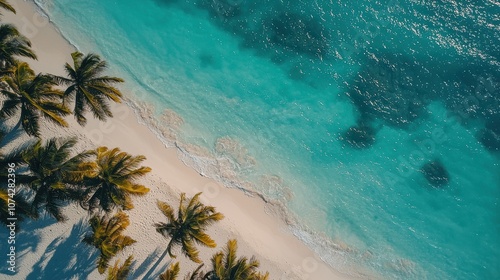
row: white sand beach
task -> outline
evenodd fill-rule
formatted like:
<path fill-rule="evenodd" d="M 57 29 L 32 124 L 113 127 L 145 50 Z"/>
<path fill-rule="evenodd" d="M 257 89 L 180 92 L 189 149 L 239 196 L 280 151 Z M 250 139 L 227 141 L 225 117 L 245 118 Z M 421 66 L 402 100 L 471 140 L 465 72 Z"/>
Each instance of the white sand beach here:
<path fill-rule="evenodd" d="M 202 259 L 208 263 L 212 255 L 223 247 L 228 239 L 237 238 L 239 247 L 238 254 L 242 256 L 256 256 L 261 262 L 261 271 L 269 271 L 271 279 L 308 279 L 321 280 L 371 278 L 361 273 L 355 276 L 348 276 L 334 270 L 288 230 L 286 222 L 261 198 L 250 196 L 239 190 L 227 188 L 210 179 L 204 177 L 179 160 L 177 148 L 167 148 L 146 125 L 142 124 L 133 110 L 125 104 L 113 105 L 114 118 L 104 123 L 91 118 L 85 127 L 79 126 L 72 116 L 68 116 L 69 128 L 60 128 L 46 123 L 42 130 L 43 138 L 78 136 L 77 152 L 101 146 L 116 147 L 133 155 L 144 155 L 147 159 L 143 164 L 153 169 L 141 182 L 151 190 L 146 196 L 133 198 L 135 209 L 126 212 L 132 221 L 125 233 L 138 241 L 112 260 L 111 265 L 118 258 L 123 260 L 132 253 L 135 261 L 130 279 L 154 279 L 172 262 L 168 255 L 161 257 L 169 241 L 156 232 L 152 224 L 165 220 L 155 204 L 158 199 L 177 206 L 181 191 L 191 196 L 200 191 L 204 192 L 202 202 L 213 206 L 225 215 L 225 219 L 210 228 L 209 233 L 219 245 L 214 249 L 199 247 Z M 97 251 L 81 242 L 82 237 L 88 229 L 88 213 L 76 205 L 70 205 L 63 210 L 69 219 L 62 224 L 48 218 L 22 224 L 23 229 L 18 235 L 19 251 L 18 272 L 13 279 L 102 279 L 95 266 Z M 22 33 L 30 39 L 39 61 L 28 61 L 35 71 L 63 75 L 63 65 L 71 59 L 70 54 L 75 50 L 47 20 L 36 12 L 36 7 L 32 2 L 15 0 L 16 15 L 3 12 L 3 22 L 13 22 Z M 181 276 L 198 266 L 184 257 L 179 252 L 177 260 L 181 262 Z M 5 274 L 0 274 L 0 279 L 12 279 Z M 127 95 L 126 83 L 120 88 Z M 20 137 L 18 143 L 25 141 L 26 137 Z"/>

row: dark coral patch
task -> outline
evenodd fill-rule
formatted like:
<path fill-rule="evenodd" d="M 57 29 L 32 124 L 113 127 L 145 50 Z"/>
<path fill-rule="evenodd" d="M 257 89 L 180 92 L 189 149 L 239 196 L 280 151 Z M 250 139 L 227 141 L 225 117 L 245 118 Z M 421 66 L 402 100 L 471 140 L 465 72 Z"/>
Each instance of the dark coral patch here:
<path fill-rule="evenodd" d="M 339 139 L 347 143 L 352 147 L 358 149 L 365 149 L 371 147 L 375 143 L 375 139 L 376 131 L 371 126 L 363 125 L 358 125 L 350 127 L 347 131 L 346 130 L 343 134 Z"/>
<path fill-rule="evenodd" d="M 273 44 L 295 53 L 318 57 L 324 56 L 328 51 L 329 34 L 324 26 L 319 22 L 310 17 L 304 16 L 298 13 L 288 12 L 284 12 L 264 23 L 264 29 L 267 34 L 268 41 Z"/>
<path fill-rule="evenodd" d="M 487 150 L 496 152 L 500 150 L 500 133 L 496 132 L 492 130 L 484 129 L 481 134 L 480 141 Z"/>
<path fill-rule="evenodd" d="M 427 112 L 425 108 L 429 102 L 429 88 L 425 81 L 425 68 L 402 57 L 392 54 L 381 54 L 377 56 L 374 55 L 369 58 L 359 74 L 352 84 L 347 94 L 358 109 L 363 119 L 377 119 L 392 127 L 406 128 L 411 123 Z"/>
<path fill-rule="evenodd" d="M 207 67 L 216 65 L 216 61 L 213 55 L 208 53 L 201 53 L 199 56 L 200 63 L 201 67 L 205 68 Z"/>
<path fill-rule="evenodd" d="M 242 13 L 241 9 L 242 1 L 236 0 L 220 0 L 216 1 L 206 0 L 202 0 L 198 2 L 199 6 L 209 11 L 212 17 L 218 18 L 224 21 L 228 19 L 239 17 Z"/>
<path fill-rule="evenodd" d="M 427 180 L 432 186 L 437 187 L 437 188 L 442 187 L 448 184 L 450 179 L 448 171 L 446 169 L 442 163 L 438 160 L 434 160 L 430 162 L 429 162 L 422 166 L 420 170 L 424 175 Z"/>
<path fill-rule="evenodd" d="M 500 151 L 500 118 L 496 118 L 498 119 L 487 121 L 486 127 L 481 131 L 479 136 L 479 140 L 482 144 L 487 150 L 492 152 L 496 152 Z"/>
<path fill-rule="evenodd" d="M 462 124 L 466 124 L 469 120 L 478 119 L 482 119 L 489 123 L 500 115 L 500 96 L 499 91 L 500 81 L 498 77 L 498 70 L 494 69 L 486 65 L 469 63 L 465 64 L 466 69 L 461 68 L 452 70 L 449 70 L 448 76 L 443 75 L 444 79 L 443 84 L 450 85 L 444 91 L 443 100 L 447 108 L 455 115 L 460 118 Z"/>

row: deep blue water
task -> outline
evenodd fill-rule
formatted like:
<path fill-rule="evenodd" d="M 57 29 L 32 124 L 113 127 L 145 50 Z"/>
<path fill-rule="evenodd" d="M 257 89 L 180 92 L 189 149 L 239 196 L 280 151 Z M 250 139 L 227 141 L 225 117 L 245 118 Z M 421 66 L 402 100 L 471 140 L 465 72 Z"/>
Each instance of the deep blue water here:
<path fill-rule="evenodd" d="M 125 90 L 134 99 L 154 104 L 158 117 L 166 109 L 175 111 L 184 121 L 178 141 L 197 145 L 211 151 L 210 157 L 187 151 L 184 159 L 204 174 L 237 187 L 251 188 L 285 204 L 301 223 L 293 231 L 302 237 L 328 261 L 341 269 L 343 260 L 363 265 L 393 279 L 499 279 L 500 219 L 500 92 L 500 2 L 494 0 L 480 1 L 350 1 L 134 0 L 55 0 L 38 1 L 66 37 L 81 50 L 99 52 L 111 65 L 111 72 L 127 79 Z M 350 253 L 341 255 L 321 245 L 323 235 L 350 248 Z M 313 231 L 315 239 L 306 238 Z"/>

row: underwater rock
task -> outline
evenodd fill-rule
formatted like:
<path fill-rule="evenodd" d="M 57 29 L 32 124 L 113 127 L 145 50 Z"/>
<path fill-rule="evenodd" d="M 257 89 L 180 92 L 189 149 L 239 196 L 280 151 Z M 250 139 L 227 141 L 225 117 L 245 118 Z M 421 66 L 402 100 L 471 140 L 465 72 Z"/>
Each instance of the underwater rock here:
<path fill-rule="evenodd" d="M 376 131 L 371 126 L 363 125 L 358 125 L 350 127 L 347 131 L 346 130 L 340 138 L 340 139 L 347 143 L 354 148 L 359 149 L 365 149 L 371 147 L 375 143 L 375 139 Z"/>
<path fill-rule="evenodd" d="M 328 51 L 329 46 L 328 45 L 329 36 L 327 30 L 317 21 L 311 17 L 307 17 L 297 13 L 289 12 L 284 12 L 265 22 L 264 25 L 265 32 L 268 32 L 268 38 L 271 43 L 285 48 L 286 49 L 301 54 L 318 57 L 324 56 Z"/>
<path fill-rule="evenodd" d="M 488 129 L 484 129 L 481 133 L 480 140 L 481 144 L 489 151 L 491 151 L 495 152 L 500 151 L 500 133 Z"/>
<path fill-rule="evenodd" d="M 212 54 L 206 53 L 202 53 L 199 55 L 200 65 L 203 69 L 204 68 L 211 66 L 213 66 L 212 67 L 216 65 L 216 60 Z"/>
<path fill-rule="evenodd" d="M 484 147 L 489 151 L 493 152 L 497 152 L 500 151 L 500 119 L 495 119 L 497 120 L 492 120 L 487 123 L 485 128 L 481 131 L 479 136 L 479 140 Z"/>
<path fill-rule="evenodd" d="M 241 7 L 242 1 L 236 0 L 219 0 L 215 1 L 209 0 L 202 0 L 198 2 L 198 5 L 205 9 L 209 11 L 212 17 L 216 17 L 223 20 L 237 17 L 241 15 Z"/>
<path fill-rule="evenodd" d="M 357 78 L 353 81 L 347 94 L 357 108 L 364 119 L 377 119 L 382 120 L 386 124 L 393 127 L 404 128 L 417 119 L 426 112 L 426 107 L 429 102 L 428 94 L 430 92 L 426 83 L 424 74 L 425 70 L 422 66 L 415 64 L 402 57 L 392 54 L 381 54 L 376 57 L 374 53 L 373 56 L 369 57 L 362 69 L 358 74 Z"/>
<path fill-rule="evenodd" d="M 422 166 L 420 170 L 424 175 L 427 180 L 432 186 L 437 187 L 442 187 L 448 184 L 449 180 L 450 180 L 448 171 L 446 169 L 442 163 L 438 160 L 434 160 L 430 162 L 429 162 Z"/>
<path fill-rule="evenodd" d="M 442 91 L 446 93 L 443 97 L 444 104 L 453 114 L 459 118 L 461 123 L 466 124 L 471 120 L 479 118 L 487 122 L 492 118 L 499 118 L 494 116 L 500 115 L 500 94 L 498 94 L 500 87 L 500 81 L 498 77 L 498 70 L 485 65 L 465 64 L 467 69 L 460 68 L 453 71 L 449 71 L 448 76 L 445 76 L 444 84 L 449 85 L 449 89 Z"/>

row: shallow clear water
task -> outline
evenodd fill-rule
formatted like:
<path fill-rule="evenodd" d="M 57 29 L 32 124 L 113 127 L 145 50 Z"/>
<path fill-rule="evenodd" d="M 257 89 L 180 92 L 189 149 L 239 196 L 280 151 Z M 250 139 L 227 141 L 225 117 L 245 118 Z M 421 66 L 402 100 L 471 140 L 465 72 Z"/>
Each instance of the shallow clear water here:
<path fill-rule="evenodd" d="M 66 37 L 81 50 L 99 52 L 110 62 L 113 73 L 127 79 L 126 91 L 135 98 L 155 105 L 158 115 L 165 109 L 173 110 L 184 119 L 181 134 L 182 142 L 198 145 L 212 151 L 212 158 L 194 153 L 185 159 L 205 174 L 237 187 L 253 188 L 269 198 L 283 202 L 301 221 L 295 233 L 305 238 L 308 231 L 322 234 L 353 249 L 342 257 L 376 270 L 390 279 L 493 279 L 499 277 L 500 219 L 500 171 L 498 154 L 500 129 L 500 3 L 495 1 L 408 1 L 403 4 L 393 1 L 347 1 L 133 0 L 111 1 L 85 0 L 38 1 Z M 420 170 L 430 161 L 439 161 L 449 175 L 448 185 L 433 188 Z M 320 247 L 321 239 L 306 241 L 328 261 L 340 266 L 339 254 Z M 353 126 L 363 129 L 365 134 L 346 133 Z"/>

